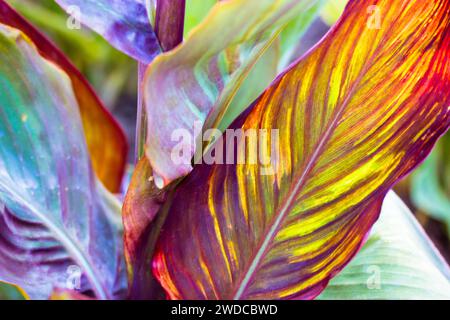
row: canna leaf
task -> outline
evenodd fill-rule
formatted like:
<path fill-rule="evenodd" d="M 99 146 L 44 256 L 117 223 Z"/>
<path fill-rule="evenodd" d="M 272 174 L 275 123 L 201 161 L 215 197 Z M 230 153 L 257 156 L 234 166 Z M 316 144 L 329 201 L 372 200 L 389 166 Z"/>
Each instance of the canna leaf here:
<path fill-rule="evenodd" d="M 102 36 L 114 47 L 140 62 L 146 64 L 150 63 L 160 52 L 158 40 L 149 21 L 145 4 L 147 0 L 54 0 L 75 19 L 76 19 Z"/>
<path fill-rule="evenodd" d="M 0 73 L 0 280 L 18 285 L 33 299 L 44 299 L 49 297 L 54 287 L 79 286 L 81 291 L 91 291 L 100 299 L 121 297 L 125 292 L 126 280 L 120 222 L 120 205 L 103 187 L 97 180 L 92 170 L 76 99 L 68 76 L 54 64 L 42 58 L 30 38 L 17 29 L 0 24 L 0 50 L 1 54 Z"/>
<path fill-rule="evenodd" d="M 430 151 L 435 142 L 450 126 L 449 62 L 448 57 L 450 41 L 448 30 L 450 18 L 450 3 L 445 0 L 424 1 L 384 0 L 372 1 L 382 13 L 379 28 L 367 23 L 367 2 L 350 1 L 340 21 L 317 46 L 276 80 L 251 107 L 232 124 L 230 129 L 242 129 L 242 134 L 261 129 L 270 131 L 260 140 L 258 164 L 251 161 L 258 152 L 244 143 L 251 138 L 242 139 L 232 148 L 225 147 L 239 132 L 227 131 L 214 147 L 217 161 L 223 156 L 228 164 L 201 164 L 179 185 L 157 243 L 153 263 L 154 273 L 171 299 L 310 299 L 316 297 L 357 252 L 378 216 L 384 196 L 392 186 L 420 163 Z M 272 160 L 270 165 L 261 165 L 259 161 L 266 161 L 268 156 Z M 276 144 L 277 136 L 270 133 L 278 129 L 280 145 Z M 242 150 L 238 159 L 235 150 Z"/>
<path fill-rule="evenodd" d="M 95 94 L 93 90 L 81 74 L 52 43 L 48 40 L 9 6 L 4 0 L 0 0 L 0 23 L 15 28 L 19 29 L 31 39 L 43 57 L 51 61 L 56 64 L 66 72 L 70 78 L 78 103 L 81 115 L 88 148 L 94 169 L 97 175 L 104 185 L 112 192 L 118 192 L 125 167 L 127 152 L 127 144 L 125 136 L 118 124 L 112 117 Z"/>
<path fill-rule="evenodd" d="M 318 298 L 323 299 L 400 299 L 404 300 L 421 299 L 450 299 L 450 268 L 434 246 L 405 204 L 393 192 L 389 192 L 385 199 L 379 219 L 375 224 L 367 242 L 353 260 L 345 267 L 341 273 L 331 280 L 327 287 Z"/>
<path fill-rule="evenodd" d="M 286 24 L 295 19 L 303 19 L 303 14 L 310 14 L 310 8 L 318 5 L 322 1 L 316 0 L 281 0 L 275 2 L 271 0 L 231 0 L 217 3 L 200 25 L 193 29 L 183 44 L 171 51 L 157 57 L 147 70 L 144 80 L 144 97 L 148 118 L 146 154 L 153 168 L 156 185 L 161 188 L 177 178 L 189 173 L 192 169 L 190 161 L 195 151 L 195 141 L 198 137 L 198 133 L 194 132 L 196 122 L 202 126 L 206 121 L 205 128 L 225 128 L 231 123 L 226 113 L 239 114 L 261 93 L 261 88 L 267 87 L 277 73 L 276 68 L 267 79 L 256 79 L 248 77 L 249 81 L 257 81 L 257 85 L 247 85 L 253 91 L 247 94 L 253 100 L 243 101 L 242 105 L 233 104 L 233 99 L 257 62 L 274 43 Z M 186 143 L 187 154 L 183 155 L 184 161 L 180 163 L 172 159 L 172 151 L 179 142 L 172 139 L 173 131 L 182 129 L 187 130 L 191 141 Z"/>

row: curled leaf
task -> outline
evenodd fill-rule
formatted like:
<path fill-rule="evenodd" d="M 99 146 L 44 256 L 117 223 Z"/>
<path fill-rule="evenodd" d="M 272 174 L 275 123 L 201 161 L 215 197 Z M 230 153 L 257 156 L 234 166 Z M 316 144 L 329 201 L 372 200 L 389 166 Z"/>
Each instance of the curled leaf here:
<path fill-rule="evenodd" d="M 152 166 L 156 183 L 160 188 L 191 171 L 190 161 L 200 146 L 197 140 L 203 127 L 208 128 L 226 128 L 234 118 L 226 116 L 228 112 L 237 115 L 249 105 L 273 79 L 277 72 L 276 65 L 267 78 L 251 78 L 257 85 L 248 84 L 247 88 L 251 90 L 248 94 L 249 101 L 240 101 L 239 105 L 233 103 L 233 99 L 255 65 L 268 49 L 274 44 L 283 28 L 294 18 L 303 19 L 302 14 L 310 14 L 310 8 L 315 6 L 321 1 L 315 0 L 231 0 L 217 3 L 200 25 L 193 29 L 183 44 L 171 51 L 157 57 L 148 68 L 144 80 L 144 97 L 148 118 L 146 154 Z M 180 142 L 175 135 L 181 130 L 185 131 L 190 141 L 182 141 L 185 150 L 180 161 L 173 158 L 173 151 Z"/>
<path fill-rule="evenodd" d="M 42 58 L 30 38 L 17 29 L 0 25 L 0 122 L 0 280 L 19 285 L 33 299 L 47 299 L 54 287 L 71 287 L 84 291 L 91 291 L 100 299 L 122 297 L 125 292 L 126 280 L 121 237 L 121 226 L 117 224 L 120 212 L 120 206 L 97 180 L 93 172 L 84 136 L 79 110 L 69 77 L 53 63 Z"/>
<path fill-rule="evenodd" d="M 178 187 L 156 247 L 153 264 L 154 273 L 172 299 L 310 299 L 316 297 L 358 251 L 379 214 L 384 196 L 393 185 L 418 165 L 428 154 L 436 141 L 450 126 L 449 59 L 449 38 L 450 4 L 447 0 L 424 1 L 384 0 L 373 1 L 382 14 L 378 20 L 367 14 L 367 2 L 354 0 L 349 2 L 341 20 L 316 47 L 278 78 L 245 113 L 240 116 L 214 146 L 216 163 L 198 165 Z M 256 151 L 246 143 L 250 138 L 234 140 L 240 128 L 242 134 L 257 133 Z"/>
<path fill-rule="evenodd" d="M 58 4 L 70 14 L 72 19 L 78 20 L 102 36 L 116 48 L 140 62 L 146 64 L 150 63 L 160 52 L 158 40 L 149 21 L 145 4 L 146 0 L 55 0 Z"/>
<path fill-rule="evenodd" d="M 20 30 L 30 38 L 42 56 L 56 64 L 67 73 L 72 83 L 80 111 L 85 135 L 89 152 L 95 172 L 104 185 L 112 192 L 118 192 L 125 166 L 128 147 L 124 133 L 108 111 L 103 105 L 91 87 L 80 73 L 55 46 L 36 29 L 11 8 L 4 0 L 0 0 L 0 23 Z"/>

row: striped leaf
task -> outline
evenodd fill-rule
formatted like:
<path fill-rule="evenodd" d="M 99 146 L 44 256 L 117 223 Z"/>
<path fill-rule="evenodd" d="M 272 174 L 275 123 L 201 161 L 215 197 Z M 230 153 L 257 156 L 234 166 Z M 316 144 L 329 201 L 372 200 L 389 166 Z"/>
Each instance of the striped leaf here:
<path fill-rule="evenodd" d="M 231 125 L 229 129 L 256 130 L 270 130 L 257 149 L 264 156 L 257 160 L 274 160 L 267 166 L 253 162 L 256 150 L 244 145 L 248 139 L 242 139 L 232 148 L 227 148 L 225 141 L 231 141 L 236 131 L 228 131 L 215 145 L 216 154 L 222 154 L 234 164 L 201 164 L 179 185 L 157 244 L 153 262 L 154 272 L 171 299 L 308 299 L 316 297 L 357 252 L 377 218 L 385 195 L 392 186 L 419 164 L 450 125 L 450 93 L 449 38 L 450 4 L 447 0 L 422 1 L 390 0 L 370 1 L 376 6 L 379 17 L 367 13 L 368 2 L 355 0 L 349 2 L 340 20 L 319 44 L 275 81 L 254 104 Z M 271 149 L 277 139 L 269 133 L 274 129 L 279 131 L 279 147 Z M 236 150 L 248 150 L 238 164 Z"/>

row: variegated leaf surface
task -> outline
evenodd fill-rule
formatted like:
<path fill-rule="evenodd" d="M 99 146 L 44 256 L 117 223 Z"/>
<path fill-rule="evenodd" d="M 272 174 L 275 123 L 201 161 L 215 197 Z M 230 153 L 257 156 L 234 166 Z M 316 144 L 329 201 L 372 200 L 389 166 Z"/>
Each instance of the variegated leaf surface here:
<path fill-rule="evenodd" d="M 172 299 L 310 299 L 316 297 L 358 251 L 379 214 L 383 199 L 390 188 L 419 164 L 428 154 L 436 141 L 450 126 L 450 93 L 447 89 L 450 81 L 449 50 L 450 3 L 445 0 L 422 1 L 378 0 L 374 1 L 350 1 L 342 17 L 322 41 L 274 82 L 253 105 L 232 124 L 220 143 L 214 144 L 216 154 L 232 161 L 227 164 L 201 164 L 179 185 L 157 244 L 153 265 L 154 273 Z M 257 152 L 244 145 L 247 139 L 242 139 L 232 148 L 227 148 L 225 142 L 233 138 L 237 130 L 279 130 L 279 147 L 271 148 L 277 136 L 268 135 L 257 148 L 262 154 L 258 160 L 272 159 L 270 166 L 250 162 Z M 379 16 L 369 15 L 367 10 L 368 5 L 377 5 Z M 244 163 L 236 161 L 238 149 L 245 150 Z"/>
<path fill-rule="evenodd" d="M 72 286 L 82 291 L 91 291 L 98 299 L 110 299 L 123 297 L 126 292 L 126 280 L 120 218 L 120 204 L 95 177 L 85 140 L 79 109 L 70 78 L 54 63 L 43 58 L 29 37 L 17 29 L 0 24 L 0 231 L 0 280 L 18 285 L 33 299 L 47 299 L 55 287 L 64 288 Z"/>
<path fill-rule="evenodd" d="M 4 0 L 0 0 L 0 23 L 15 28 L 19 29 L 31 39 L 41 55 L 56 64 L 68 74 L 72 83 L 80 111 L 88 148 L 94 169 L 97 175 L 105 186 L 112 192 L 117 192 L 120 186 L 125 166 L 127 153 L 127 142 L 123 132 L 117 123 L 96 95 L 92 88 L 82 75 L 68 59 L 44 36 L 9 6 Z"/>

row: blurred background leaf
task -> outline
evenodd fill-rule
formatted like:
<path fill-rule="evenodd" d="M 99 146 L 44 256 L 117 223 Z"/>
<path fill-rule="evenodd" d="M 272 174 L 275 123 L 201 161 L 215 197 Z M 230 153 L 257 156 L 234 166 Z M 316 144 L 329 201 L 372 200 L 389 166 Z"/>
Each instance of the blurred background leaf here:
<path fill-rule="evenodd" d="M 12 285 L 6 283 L 0 282 L 0 300 L 24 300 L 25 298 L 22 294 L 20 290 L 16 287 Z"/>
<path fill-rule="evenodd" d="M 320 15 L 323 21 L 327 24 L 331 26 L 332 25 L 336 22 L 343 12 L 348 0 L 328 0 L 322 9 Z"/>
<path fill-rule="evenodd" d="M 194 27 L 200 23 L 204 19 L 211 9 L 219 0 L 187 0 L 186 3 L 185 24 L 184 27 L 184 36 L 186 37 Z"/>

